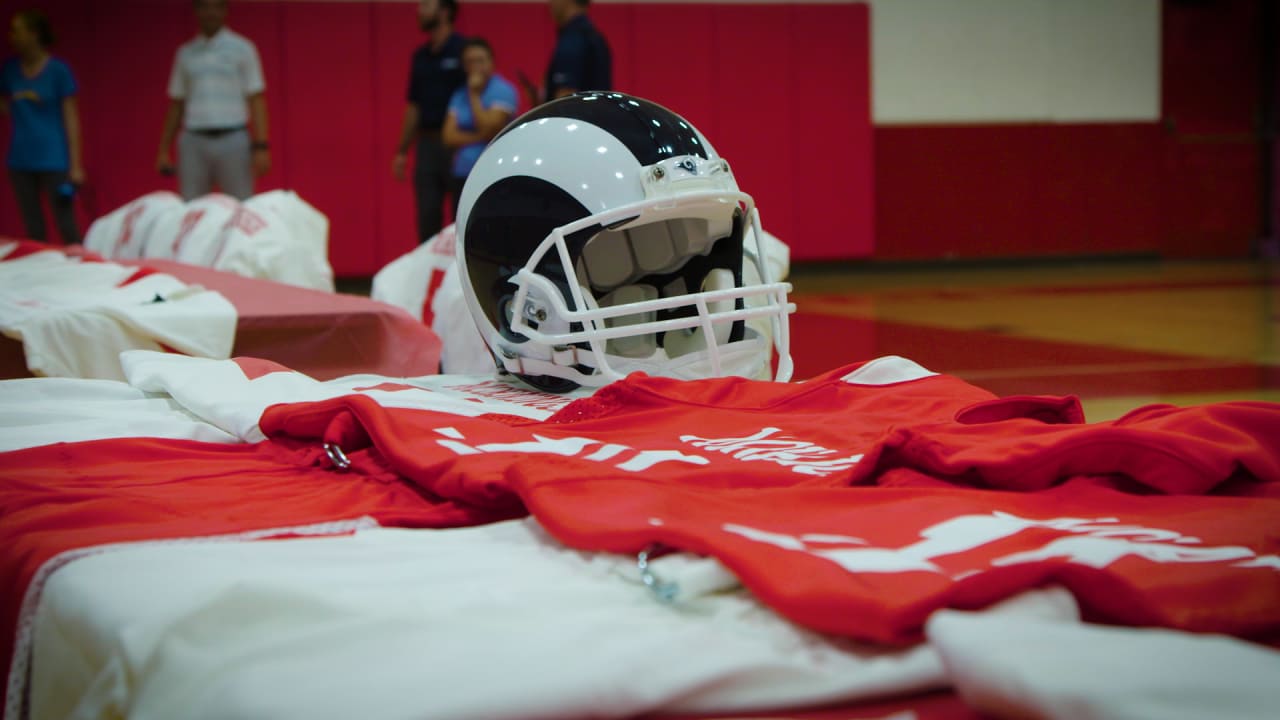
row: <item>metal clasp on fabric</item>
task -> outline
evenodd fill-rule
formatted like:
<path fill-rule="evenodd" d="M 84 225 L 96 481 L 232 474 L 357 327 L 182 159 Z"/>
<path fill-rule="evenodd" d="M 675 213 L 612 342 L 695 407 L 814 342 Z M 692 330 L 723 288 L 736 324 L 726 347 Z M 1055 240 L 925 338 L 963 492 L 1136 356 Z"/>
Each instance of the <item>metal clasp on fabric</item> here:
<path fill-rule="evenodd" d="M 341 471 L 349 470 L 351 463 L 345 454 L 337 444 L 329 442 L 324 442 L 323 447 L 328 458 L 335 468 Z"/>
<path fill-rule="evenodd" d="M 650 566 L 650 557 L 660 549 L 658 545 L 652 545 L 639 553 L 637 557 L 637 565 L 642 583 L 647 587 L 658 601 L 664 604 L 670 604 L 674 602 L 679 592 L 679 587 L 677 583 L 663 581 L 654 574 Z"/>

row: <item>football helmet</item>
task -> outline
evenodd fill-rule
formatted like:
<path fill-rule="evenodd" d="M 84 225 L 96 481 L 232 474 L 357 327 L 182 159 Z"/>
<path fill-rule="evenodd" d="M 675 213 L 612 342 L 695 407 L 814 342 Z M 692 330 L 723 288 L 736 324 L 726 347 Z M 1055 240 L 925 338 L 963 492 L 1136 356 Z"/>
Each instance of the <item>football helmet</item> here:
<path fill-rule="evenodd" d="M 487 146 L 464 184 L 458 207 L 458 260 L 466 303 L 499 368 L 540 389 L 561 393 L 582 386 L 602 386 L 635 371 L 686 379 L 727 375 L 769 378 L 773 349 L 779 358 L 775 380 L 788 381 L 791 375 L 787 315 L 796 308 L 786 299 L 790 284 L 772 281 L 761 251 L 762 231 L 752 197 L 740 191 L 728 164 L 693 126 L 678 115 L 652 102 L 616 92 L 586 92 L 549 102 L 519 117 Z"/>

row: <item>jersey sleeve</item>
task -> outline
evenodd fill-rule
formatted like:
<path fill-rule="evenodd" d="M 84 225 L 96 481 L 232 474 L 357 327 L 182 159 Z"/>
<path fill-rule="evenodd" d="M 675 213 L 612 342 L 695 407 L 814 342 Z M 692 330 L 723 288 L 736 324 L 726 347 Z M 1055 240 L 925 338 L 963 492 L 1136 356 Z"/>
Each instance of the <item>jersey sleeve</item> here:
<path fill-rule="evenodd" d="M 55 78 L 55 85 L 58 98 L 63 99 L 75 96 L 79 90 L 73 74 L 69 66 L 60 62 L 58 66 L 58 72 Z"/>
<path fill-rule="evenodd" d="M 260 93 L 265 90 L 265 83 L 260 58 L 255 45 L 251 42 L 246 42 L 246 55 L 241 66 L 241 71 L 246 97 Z"/>
<path fill-rule="evenodd" d="M 187 95 L 187 84 L 185 74 L 182 70 L 182 47 L 175 54 L 171 70 L 168 86 L 168 94 L 171 99 L 176 100 L 184 100 Z"/>

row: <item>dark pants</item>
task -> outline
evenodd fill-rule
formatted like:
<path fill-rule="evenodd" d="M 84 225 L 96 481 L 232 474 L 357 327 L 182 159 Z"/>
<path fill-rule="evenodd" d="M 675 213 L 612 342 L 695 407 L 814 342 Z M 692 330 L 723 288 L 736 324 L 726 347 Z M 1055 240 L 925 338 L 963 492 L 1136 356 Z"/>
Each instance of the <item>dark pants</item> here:
<path fill-rule="evenodd" d="M 424 132 L 418 138 L 414 177 L 417 205 L 418 242 L 425 242 L 442 229 L 444 198 L 450 187 L 452 152 L 442 144 L 438 132 Z"/>
<path fill-rule="evenodd" d="M 449 187 L 452 216 L 454 222 L 457 221 L 459 203 L 461 194 L 466 178 L 462 177 L 451 176 Z"/>
<path fill-rule="evenodd" d="M 58 192 L 58 187 L 68 181 L 67 173 L 63 171 L 36 171 L 18 170 L 10 168 L 9 174 L 27 236 L 33 240 L 46 241 L 45 219 L 40 196 L 42 192 L 49 197 L 59 234 L 64 244 L 77 244 L 82 241 L 75 221 L 72 198 Z"/>

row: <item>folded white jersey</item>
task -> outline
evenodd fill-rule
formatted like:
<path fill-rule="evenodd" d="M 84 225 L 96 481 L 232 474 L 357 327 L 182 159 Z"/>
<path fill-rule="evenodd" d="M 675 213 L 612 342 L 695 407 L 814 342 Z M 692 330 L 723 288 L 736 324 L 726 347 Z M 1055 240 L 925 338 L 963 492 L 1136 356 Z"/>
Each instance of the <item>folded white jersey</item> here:
<path fill-rule="evenodd" d="M 170 396 L 184 411 L 244 441 L 255 442 L 265 439 L 258 425 L 261 413 L 274 404 L 328 399 L 353 394 L 367 395 L 384 407 L 415 408 L 472 417 L 494 412 L 537 420 L 543 420 L 589 391 L 583 390 L 567 394 L 549 394 L 486 375 L 433 375 L 414 378 L 392 378 L 374 375 L 353 375 L 322 382 L 269 361 L 253 359 L 212 360 L 141 351 L 125 353 L 120 359 L 130 384 L 138 390 Z"/>
<path fill-rule="evenodd" d="M 237 316 L 234 306 L 223 296 L 198 286 L 188 285 L 171 276 L 107 262 L 83 261 L 49 249 L 0 262 L 0 332 L 23 343 L 28 370 L 38 376 L 124 379 L 118 354 L 129 349 L 170 350 L 199 357 L 228 358 L 234 341 Z"/>
<path fill-rule="evenodd" d="M 714 560 L 679 555 L 657 559 L 652 567 L 690 591 L 679 606 L 657 604 L 646 594 L 633 557 L 573 552 L 552 539 L 531 519 L 470 528 L 432 531 L 375 528 L 353 522 L 354 535 L 265 542 L 136 543 L 89 554 L 53 573 L 45 587 L 33 634 L 36 646 L 30 686 L 31 717 L 190 717 L 429 718 L 630 717 L 647 712 L 736 712 L 817 705 L 935 689 L 947 684 L 935 651 L 925 643 L 898 649 L 823 637 L 785 621 L 738 587 L 736 579 Z M 1076 606 L 1067 592 L 1051 590 L 1031 592 L 987 612 L 995 617 L 1046 616 L 1075 625 Z"/>
<path fill-rule="evenodd" d="M 151 395 L 118 381 L 74 378 L 23 378 L 0 382 L 0 452 L 58 443 L 129 437 L 175 438 L 224 443 L 238 442 L 237 438 L 189 414 L 170 398 Z"/>
<path fill-rule="evenodd" d="M 1164 629 L 1090 625 L 949 610 L 935 612 L 927 626 L 928 641 L 939 651 L 951 683 L 971 707 L 997 717 L 1040 718 L 1059 720 L 1144 720 L 1151 717 L 1166 720 L 1247 720 L 1274 716 L 1280 705 L 1280 651 L 1226 636 L 1195 634 Z"/>

